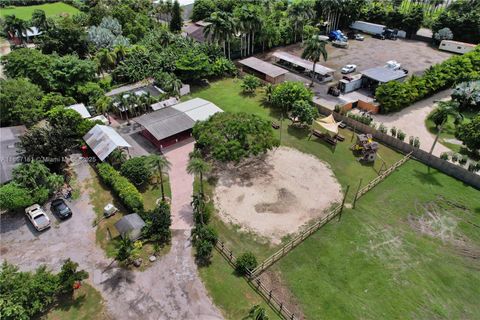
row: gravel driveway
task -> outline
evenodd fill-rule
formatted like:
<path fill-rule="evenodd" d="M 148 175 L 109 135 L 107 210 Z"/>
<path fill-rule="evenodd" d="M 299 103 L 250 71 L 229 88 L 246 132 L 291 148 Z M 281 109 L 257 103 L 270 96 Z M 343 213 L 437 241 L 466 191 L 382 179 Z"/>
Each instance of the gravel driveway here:
<path fill-rule="evenodd" d="M 91 226 L 96 214 L 89 202 L 88 191 L 83 188 L 80 199 L 69 203 L 73 212 L 73 218 L 60 223 L 52 216 L 53 227 L 41 233 L 36 232 L 23 216 L 1 216 L 1 258 L 19 266 L 23 270 L 32 270 L 44 263 L 54 270 L 59 270 L 63 260 L 69 257 L 90 273 L 90 282 L 99 290 L 106 301 L 107 308 L 113 319 L 222 319 L 221 315 L 210 299 L 203 284 L 200 279 L 195 265 L 189 238 L 189 230 L 174 230 L 171 251 L 160 258 L 147 270 L 143 272 L 125 270 L 117 267 L 115 263 L 105 257 L 104 253 L 95 243 L 95 229 Z M 88 163 L 76 160 L 75 167 L 79 183 L 83 184 L 90 176 Z M 177 166 L 174 161 L 172 167 Z"/>

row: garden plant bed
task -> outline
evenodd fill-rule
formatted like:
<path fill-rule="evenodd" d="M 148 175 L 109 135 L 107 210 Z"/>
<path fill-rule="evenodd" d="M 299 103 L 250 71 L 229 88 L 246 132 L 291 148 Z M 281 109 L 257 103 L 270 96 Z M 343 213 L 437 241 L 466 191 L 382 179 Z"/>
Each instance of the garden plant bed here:
<path fill-rule="evenodd" d="M 281 147 L 270 152 L 263 157 L 241 163 L 233 168 L 218 168 L 218 180 L 214 194 L 214 201 L 218 210 L 218 214 L 225 222 L 241 225 L 242 229 L 251 231 L 269 239 L 275 245 L 280 244 L 284 237 L 299 230 L 312 219 L 319 219 L 332 204 L 341 201 L 342 196 L 341 187 L 332 173 L 329 166 L 312 156 L 287 147 Z"/>

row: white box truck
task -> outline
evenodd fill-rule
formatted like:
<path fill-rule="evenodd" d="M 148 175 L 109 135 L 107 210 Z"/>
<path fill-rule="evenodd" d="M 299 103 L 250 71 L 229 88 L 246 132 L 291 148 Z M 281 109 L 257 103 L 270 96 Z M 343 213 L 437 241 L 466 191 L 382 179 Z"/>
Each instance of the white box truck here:
<path fill-rule="evenodd" d="M 354 29 L 365 33 L 372 34 L 383 34 L 384 30 L 387 29 L 385 25 L 376 24 L 362 21 L 354 21 L 350 26 L 351 29 Z"/>
<path fill-rule="evenodd" d="M 468 43 L 461 42 L 449 40 L 442 40 L 438 49 L 455 53 L 463 54 L 473 50 L 476 46 L 476 45 Z"/>

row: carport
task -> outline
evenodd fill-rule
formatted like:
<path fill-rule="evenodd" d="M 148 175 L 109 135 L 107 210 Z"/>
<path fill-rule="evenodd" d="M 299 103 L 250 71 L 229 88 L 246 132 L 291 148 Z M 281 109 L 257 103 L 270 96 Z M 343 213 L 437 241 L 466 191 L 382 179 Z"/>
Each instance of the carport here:
<path fill-rule="evenodd" d="M 275 84 L 285 81 L 285 74 L 289 72 L 284 69 L 254 57 L 252 57 L 245 59 L 241 60 L 237 63 L 241 64 L 242 71 L 252 74 L 260 78 L 265 81 Z"/>
<path fill-rule="evenodd" d="M 276 59 L 276 63 L 288 69 L 298 73 L 308 73 L 308 77 L 313 71 L 315 74 L 315 78 L 321 82 L 332 81 L 334 73 L 335 70 L 321 65 L 317 63 L 315 66 L 315 69 L 313 69 L 313 62 L 306 60 L 292 54 L 282 51 L 274 52 L 272 56 Z"/>

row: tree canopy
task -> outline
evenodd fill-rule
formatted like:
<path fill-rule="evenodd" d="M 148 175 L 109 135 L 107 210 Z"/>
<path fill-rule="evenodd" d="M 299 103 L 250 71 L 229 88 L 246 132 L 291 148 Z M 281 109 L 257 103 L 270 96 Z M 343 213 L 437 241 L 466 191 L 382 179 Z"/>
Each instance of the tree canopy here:
<path fill-rule="evenodd" d="M 193 129 L 193 135 L 196 140 L 196 145 L 205 155 L 209 155 L 220 161 L 239 161 L 243 158 L 254 156 L 264 153 L 280 144 L 274 136 L 273 131 L 269 122 L 253 114 L 221 112 L 214 115 L 205 121 L 198 122 Z"/>
<path fill-rule="evenodd" d="M 287 112 L 292 108 L 294 103 L 301 100 L 305 101 L 310 102 L 312 101 L 313 93 L 301 82 L 295 82 L 287 81 L 275 86 L 272 94 L 271 101 L 273 105 Z"/>
<path fill-rule="evenodd" d="M 480 150 L 480 115 L 478 115 L 469 122 L 464 123 L 458 126 L 455 133 L 455 137 L 460 140 L 472 151 L 476 151 Z"/>

